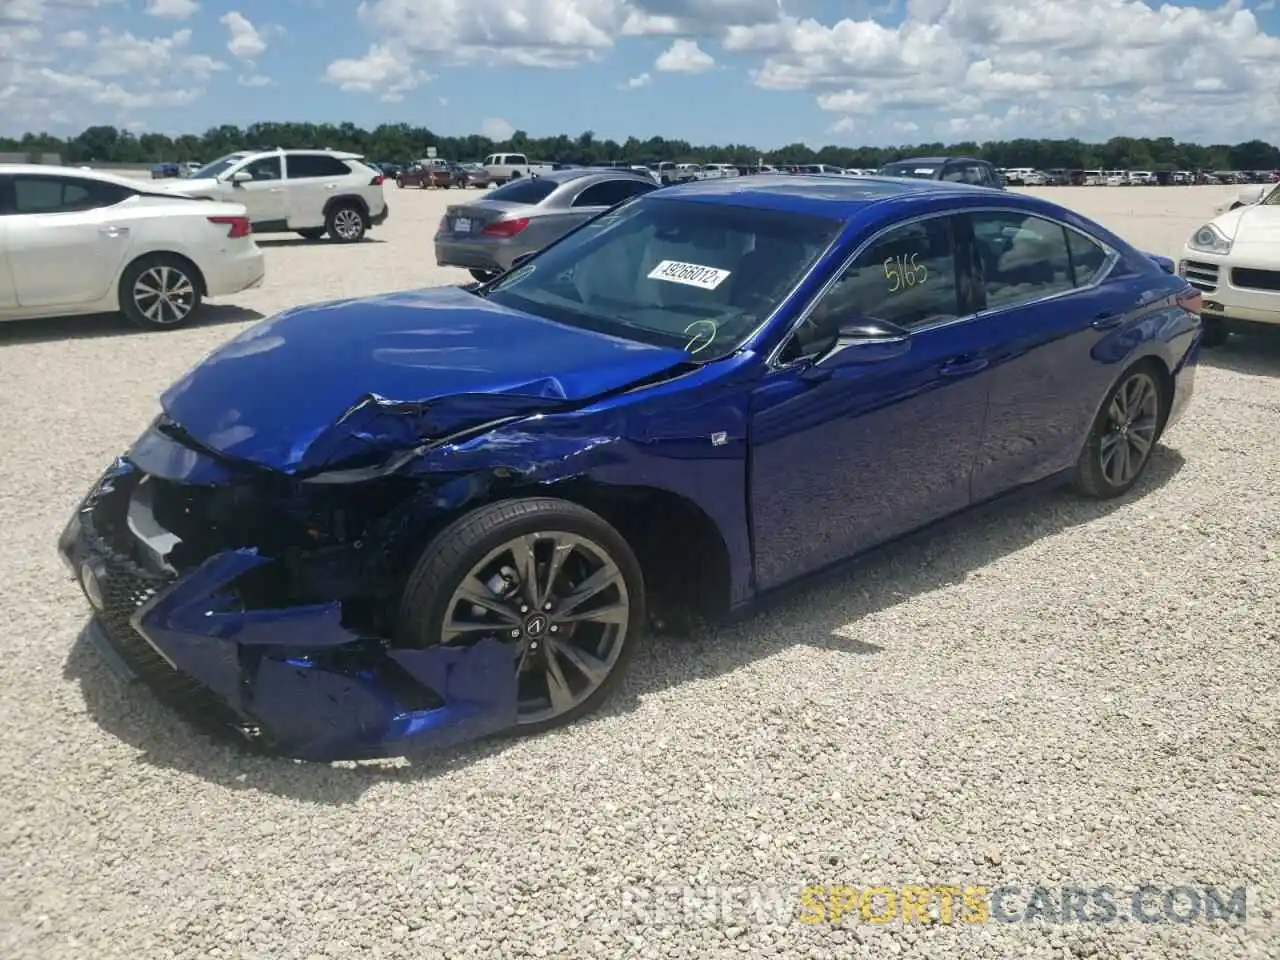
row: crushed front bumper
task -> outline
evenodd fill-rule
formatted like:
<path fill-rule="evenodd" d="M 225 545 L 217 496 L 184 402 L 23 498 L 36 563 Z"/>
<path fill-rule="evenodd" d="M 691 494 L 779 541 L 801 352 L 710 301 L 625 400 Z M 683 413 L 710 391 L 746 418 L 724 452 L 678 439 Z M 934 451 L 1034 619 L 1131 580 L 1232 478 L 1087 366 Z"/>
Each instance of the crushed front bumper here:
<path fill-rule="evenodd" d="M 315 761 L 404 755 L 472 740 L 515 725 L 517 705 L 516 671 L 511 647 L 489 638 L 468 647 L 396 648 L 383 638 L 361 636 L 344 627 L 340 602 L 271 609 L 246 609 L 236 594 L 236 579 L 271 561 L 252 550 L 227 550 L 181 573 L 159 569 L 130 540 L 135 531 L 110 523 L 112 500 L 130 496 L 137 472 L 125 461 L 118 461 L 75 513 L 59 541 L 59 552 L 82 586 L 95 614 L 83 635 L 121 679 L 139 678 L 163 701 L 209 734 L 229 734 L 261 751 Z"/>

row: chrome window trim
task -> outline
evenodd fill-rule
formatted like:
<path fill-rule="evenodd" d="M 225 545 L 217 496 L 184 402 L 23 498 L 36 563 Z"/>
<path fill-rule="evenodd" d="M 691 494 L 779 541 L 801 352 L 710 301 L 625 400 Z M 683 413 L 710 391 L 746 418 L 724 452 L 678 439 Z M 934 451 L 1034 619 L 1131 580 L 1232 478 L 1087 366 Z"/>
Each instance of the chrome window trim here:
<path fill-rule="evenodd" d="M 1053 300 L 1069 294 L 1097 287 L 1120 259 L 1119 252 L 1103 241 L 1089 235 L 1056 217 L 1010 205 L 985 204 L 981 206 L 944 211 L 936 211 L 897 221 L 877 231 L 861 243 L 846 259 L 827 282 L 811 298 L 792 325 L 766 359 L 766 366 L 769 371 L 792 368 L 804 360 L 797 360 L 784 364 L 778 363 L 778 358 L 797 331 L 858 257 L 883 236 L 893 230 L 929 220 L 981 213 L 1010 213 L 1036 217 L 1076 233 L 1102 248 L 1106 256 L 1102 265 L 1086 283 L 1042 297 L 1014 304 L 1007 304 L 946 320 L 910 328 L 910 334 L 937 329 L 992 315 L 1004 310 L 1023 307 Z"/>

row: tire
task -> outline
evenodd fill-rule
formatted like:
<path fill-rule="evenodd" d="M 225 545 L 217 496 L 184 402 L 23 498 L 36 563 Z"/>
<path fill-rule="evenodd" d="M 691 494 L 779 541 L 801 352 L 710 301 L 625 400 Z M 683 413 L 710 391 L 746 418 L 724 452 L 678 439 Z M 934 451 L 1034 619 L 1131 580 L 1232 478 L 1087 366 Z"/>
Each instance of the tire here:
<path fill-rule="evenodd" d="M 121 312 L 133 323 L 145 329 L 174 329 L 185 325 L 198 311 L 202 301 L 202 279 L 192 263 L 173 254 L 153 254 L 139 258 L 125 268 L 119 281 L 118 294 Z"/>
<path fill-rule="evenodd" d="M 397 177 L 396 180 L 396 184 L 399 189 L 403 189 L 405 187 L 405 183 L 403 177 Z"/>
<path fill-rule="evenodd" d="M 309 240 L 318 240 L 324 237 L 326 230 L 325 228 L 308 228 L 296 231 L 300 237 Z"/>
<path fill-rule="evenodd" d="M 1201 347 L 1207 349 L 1211 349 L 1223 346 L 1228 340 L 1230 333 L 1225 323 L 1217 318 L 1202 318 Z"/>
<path fill-rule="evenodd" d="M 481 283 L 486 283 L 494 279 L 500 275 L 501 271 L 488 271 L 473 268 L 468 270 L 473 279 Z"/>
<path fill-rule="evenodd" d="M 1106 500 L 1124 495 L 1136 484 L 1148 466 L 1162 432 L 1169 398 L 1164 397 L 1163 381 L 1150 362 L 1141 362 L 1125 371 L 1110 390 L 1091 428 L 1077 463 L 1074 485 L 1079 493 L 1092 498 Z M 1131 458 L 1140 458 L 1135 469 Z"/>
<path fill-rule="evenodd" d="M 513 180 L 521 178 L 522 174 L 518 171 L 513 171 L 509 179 Z"/>
<path fill-rule="evenodd" d="M 520 671 L 522 696 L 518 724 L 503 733 L 531 734 L 568 723 L 596 709 L 617 685 L 640 643 L 646 620 L 643 576 L 637 559 L 625 539 L 597 514 L 571 502 L 551 498 L 533 497 L 489 503 L 465 514 L 436 535 L 426 547 L 409 576 L 398 608 L 397 642 L 417 650 L 446 642 L 446 622 L 463 623 L 479 615 L 486 625 L 459 633 L 458 637 L 497 635 L 512 646 L 513 670 Z M 556 605 L 574 588 L 573 580 L 601 560 L 601 571 L 613 570 L 608 587 L 596 595 L 608 608 L 609 623 L 591 621 L 579 611 L 579 622 L 557 621 Z M 526 594 L 519 583 L 501 579 L 494 571 L 517 572 L 502 562 L 509 543 L 536 536 L 535 590 Z M 474 576 L 486 583 L 486 600 L 509 612 L 500 617 L 458 595 L 464 581 Z M 540 579 L 546 571 L 554 540 L 563 564 L 550 586 Z M 553 674 L 565 682 L 554 686 L 570 694 L 557 708 L 550 699 Z M 598 682 L 593 685 L 575 664 L 591 663 Z M 601 642 L 589 652 L 573 645 L 576 638 L 592 643 L 597 635 Z M 495 585 L 511 589 L 510 600 L 502 600 L 493 590 Z M 553 597 L 546 614 L 534 593 Z M 573 660 L 564 652 L 568 647 L 575 651 Z M 614 642 L 602 654 L 609 636 Z"/>
<path fill-rule="evenodd" d="M 327 214 L 325 230 L 330 240 L 341 243 L 354 243 L 363 240 L 367 227 L 367 219 L 362 211 L 356 204 L 349 202 L 341 202 L 334 205 Z"/>

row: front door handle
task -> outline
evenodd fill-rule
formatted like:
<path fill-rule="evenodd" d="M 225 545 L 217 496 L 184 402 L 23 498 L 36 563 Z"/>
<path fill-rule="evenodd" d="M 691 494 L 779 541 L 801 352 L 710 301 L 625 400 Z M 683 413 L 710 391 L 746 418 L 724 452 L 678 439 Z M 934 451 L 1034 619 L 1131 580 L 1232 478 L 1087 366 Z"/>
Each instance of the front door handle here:
<path fill-rule="evenodd" d="M 939 368 L 939 374 L 948 377 L 962 376 L 977 372 L 985 368 L 989 364 L 985 358 L 964 356 L 952 359 Z"/>
<path fill-rule="evenodd" d="M 1100 330 L 1111 329 L 1120 325 L 1124 319 L 1124 314 L 1112 311 L 1105 311 L 1098 314 L 1091 323 L 1092 327 Z"/>

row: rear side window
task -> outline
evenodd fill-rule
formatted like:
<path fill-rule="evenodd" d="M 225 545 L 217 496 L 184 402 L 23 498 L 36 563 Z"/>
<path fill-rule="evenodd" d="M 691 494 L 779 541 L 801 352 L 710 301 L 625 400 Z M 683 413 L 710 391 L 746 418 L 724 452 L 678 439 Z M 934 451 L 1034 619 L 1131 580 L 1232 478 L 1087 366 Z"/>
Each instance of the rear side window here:
<path fill-rule="evenodd" d="M 11 212 L 18 214 L 56 213 L 86 211 L 114 205 L 136 194 L 136 191 L 114 184 L 71 177 L 35 175 L 21 175 L 12 177 Z"/>
<path fill-rule="evenodd" d="M 1073 289 L 1077 284 L 1073 272 L 1066 228 L 1050 221 L 1016 212 L 979 212 L 970 215 L 988 308 L 1001 308 L 1019 305 Z"/>
<path fill-rule="evenodd" d="M 629 180 L 613 180 L 593 185 L 585 189 L 572 203 L 572 207 L 610 207 L 643 192 L 649 192 L 655 186 Z"/>
<path fill-rule="evenodd" d="M 312 154 L 298 154 L 287 156 L 287 175 L 291 179 L 338 177 L 349 175 L 351 171 L 345 162 L 331 156 Z"/>
<path fill-rule="evenodd" d="M 538 204 L 553 192 L 559 184 L 542 178 L 525 178 L 521 177 L 489 192 L 486 199 L 529 205 Z"/>
<path fill-rule="evenodd" d="M 1066 232 L 1073 270 L 1075 285 L 1082 286 L 1091 283 L 1103 267 L 1108 257 L 1107 251 L 1092 239 L 1069 228 Z"/>

